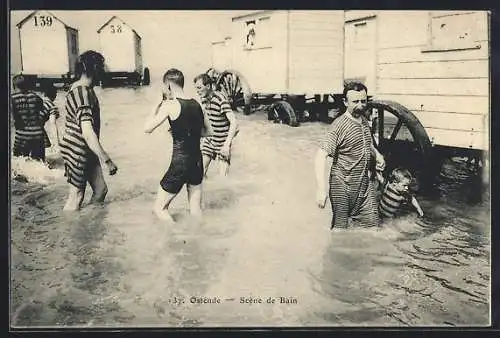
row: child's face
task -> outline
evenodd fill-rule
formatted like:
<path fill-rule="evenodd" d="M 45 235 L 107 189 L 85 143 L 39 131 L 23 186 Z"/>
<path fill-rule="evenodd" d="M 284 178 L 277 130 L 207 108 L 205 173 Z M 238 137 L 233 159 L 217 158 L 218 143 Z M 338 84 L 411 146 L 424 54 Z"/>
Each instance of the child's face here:
<path fill-rule="evenodd" d="M 407 179 L 403 179 L 403 180 L 394 183 L 394 186 L 397 191 L 401 193 L 406 192 L 408 192 L 411 181 Z"/>

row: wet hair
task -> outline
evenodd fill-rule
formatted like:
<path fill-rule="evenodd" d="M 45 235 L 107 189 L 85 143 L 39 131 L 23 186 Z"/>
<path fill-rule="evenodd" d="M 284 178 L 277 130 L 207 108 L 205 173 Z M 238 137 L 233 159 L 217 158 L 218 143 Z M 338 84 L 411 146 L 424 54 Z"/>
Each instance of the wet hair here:
<path fill-rule="evenodd" d="M 177 85 L 182 88 L 184 87 L 184 77 L 183 73 L 179 70 L 174 68 L 171 68 L 166 71 L 163 77 L 163 81 L 164 83 L 171 82 Z"/>
<path fill-rule="evenodd" d="M 29 89 L 29 85 L 27 80 L 26 77 L 21 74 L 18 74 L 14 76 L 12 81 L 13 83 L 13 87 L 18 89 L 22 91 L 25 91 Z"/>
<path fill-rule="evenodd" d="M 47 84 L 42 87 L 42 91 L 46 97 L 53 101 L 56 98 L 57 94 L 57 89 L 54 85 L 50 83 L 51 84 Z"/>
<path fill-rule="evenodd" d="M 193 82 L 195 83 L 201 80 L 203 85 L 206 86 L 213 83 L 212 79 L 208 74 L 204 73 L 200 74 L 195 77 Z"/>
<path fill-rule="evenodd" d="M 75 78 L 76 80 L 80 79 L 83 74 L 89 77 L 95 78 L 101 75 L 104 71 L 104 67 L 105 59 L 103 55 L 97 52 L 92 50 L 88 50 L 80 55 L 75 63 Z"/>
<path fill-rule="evenodd" d="M 413 181 L 413 177 L 411 173 L 407 169 L 399 167 L 392 171 L 390 176 L 389 178 L 389 182 L 394 183 L 398 183 L 404 181 L 402 180 L 407 180 L 411 183 Z"/>
<path fill-rule="evenodd" d="M 357 91 L 362 91 L 364 90 L 367 94 L 368 92 L 367 87 L 362 83 L 358 81 L 351 81 L 345 83 L 343 93 L 344 98 L 347 98 L 347 93 L 352 90 Z"/>

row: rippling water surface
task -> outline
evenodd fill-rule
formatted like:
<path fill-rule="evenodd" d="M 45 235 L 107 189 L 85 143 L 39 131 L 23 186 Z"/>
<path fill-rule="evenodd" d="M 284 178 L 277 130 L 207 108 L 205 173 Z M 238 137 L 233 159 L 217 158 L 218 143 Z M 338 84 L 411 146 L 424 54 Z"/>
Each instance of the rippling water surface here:
<path fill-rule="evenodd" d="M 63 177 L 61 160 L 55 153 L 49 156 L 53 170 L 26 160 L 14 160 L 11 201 L 11 324 L 17 326 L 325 326 L 358 325 L 364 326 L 489 325 L 490 273 L 490 242 L 489 195 L 460 159 L 446 162 L 439 185 L 439 196 L 419 199 L 425 214 L 423 220 L 411 215 L 384 225 L 381 230 L 329 231 L 330 210 L 315 207 L 314 151 L 327 126 L 313 122 L 294 128 L 268 122 L 264 113 L 247 117 L 239 115 L 242 130 L 234 142 L 233 163 L 228 180 L 220 180 L 212 167 L 204 191 L 206 209 L 203 224 L 194 223 L 188 216 L 185 190 L 173 203 L 173 213 L 177 223 L 167 226 L 155 218 L 151 209 L 158 183 L 169 162 L 171 142 L 164 126 L 151 135 L 142 133 L 142 124 L 157 100 L 157 88 L 99 90 L 102 109 L 102 142 L 120 168 L 116 176 L 106 178 L 110 189 L 105 205 L 85 205 L 79 215 L 62 213 L 67 188 Z M 212 302 L 218 298 L 220 303 L 196 303 L 201 300 Z M 248 303 L 239 303 L 242 296 Z"/>

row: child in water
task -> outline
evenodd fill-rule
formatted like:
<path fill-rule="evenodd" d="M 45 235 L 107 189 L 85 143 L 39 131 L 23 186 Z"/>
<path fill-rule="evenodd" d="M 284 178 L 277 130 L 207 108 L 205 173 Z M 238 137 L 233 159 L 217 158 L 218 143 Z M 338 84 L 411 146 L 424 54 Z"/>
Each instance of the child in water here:
<path fill-rule="evenodd" d="M 387 183 L 384 188 L 379 203 L 379 212 L 382 217 L 392 218 L 396 216 L 405 203 L 411 203 L 421 217 L 423 216 L 423 212 L 418 202 L 413 194 L 409 190 L 409 186 L 413 179 L 412 175 L 407 169 L 401 168 L 395 168 L 392 172 Z"/>

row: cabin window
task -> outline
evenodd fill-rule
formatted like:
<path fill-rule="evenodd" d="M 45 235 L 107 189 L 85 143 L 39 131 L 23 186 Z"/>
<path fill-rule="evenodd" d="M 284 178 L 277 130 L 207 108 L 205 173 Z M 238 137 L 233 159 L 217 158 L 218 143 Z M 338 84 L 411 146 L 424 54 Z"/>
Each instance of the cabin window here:
<path fill-rule="evenodd" d="M 78 53 L 77 49 L 77 45 L 76 36 L 75 34 L 71 34 L 71 51 L 73 54 L 77 54 Z"/>
<path fill-rule="evenodd" d="M 271 47 L 272 43 L 270 23 L 270 17 L 261 17 L 261 18 L 250 20 L 244 22 L 244 38 L 243 44 L 245 49 L 255 49 Z"/>
<path fill-rule="evenodd" d="M 469 49 L 475 49 L 480 48 L 480 44 L 478 43 L 480 30 L 480 21 L 475 13 L 457 12 L 448 11 L 442 12 L 430 12 L 429 37 L 429 41 L 428 46 L 422 51 L 447 51 Z"/>

